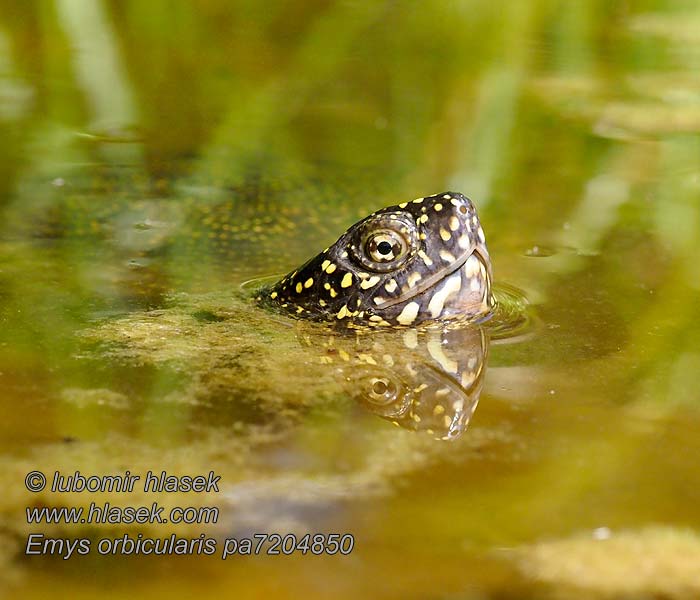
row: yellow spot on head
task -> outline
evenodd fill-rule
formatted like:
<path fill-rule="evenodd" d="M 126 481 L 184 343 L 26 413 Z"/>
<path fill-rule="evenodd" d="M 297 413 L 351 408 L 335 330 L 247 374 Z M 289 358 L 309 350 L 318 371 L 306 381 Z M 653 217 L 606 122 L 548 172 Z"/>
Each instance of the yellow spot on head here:
<path fill-rule="evenodd" d="M 418 313 L 419 307 L 418 302 L 409 302 L 405 306 L 401 312 L 396 318 L 397 322 L 402 325 L 408 325 L 412 323 L 416 318 Z"/>
<path fill-rule="evenodd" d="M 342 319 L 346 317 L 348 313 L 346 304 L 345 306 L 344 304 L 338 312 L 336 316 L 337 319 Z"/>
<path fill-rule="evenodd" d="M 448 241 L 451 239 L 451 235 L 448 231 L 443 228 L 440 228 L 440 236 L 443 241 Z"/>
<path fill-rule="evenodd" d="M 368 289 L 374 286 L 380 281 L 380 277 L 378 276 L 372 276 L 367 279 L 363 280 L 360 284 L 361 289 Z"/>
<path fill-rule="evenodd" d="M 394 279 L 390 279 L 385 285 L 385 289 L 387 292 L 392 293 L 397 287 L 397 283 Z"/>
<path fill-rule="evenodd" d="M 440 256 L 442 260 L 448 263 L 452 263 L 456 260 L 454 256 L 449 251 L 445 250 L 440 250 Z"/>
<path fill-rule="evenodd" d="M 297 293 L 301 293 L 302 289 L 302 285 L 300 281 L 298 284 L 297 282 L 295 289 Z"/>
<path fill-rule="evenodd" d="M 353 278 L 352 274 L 348 272 L 349 273 L 346 273 L 341 282 L 341 286 L 342 288 L 346 288 L 351 286 L 353 282 Z"/>
<path fill-rule="evenodd" d="M 401 208 L 406 208 L 407 204 L 408 204 L 407 202 L 403 202 L 398 205 L 400 209 Z"/>
<path fill-rule="evenodd" d="M 423 261 L 426 266 L 430 266 L 434 265 L 432 260 L 424 251 L 420 250 L 418 254 Z"/>
<path fill-rule="evenodd" d="M 458 240 L 458 244 L 461 249 L 465 249 L 466 250 L 471 245 L 471 241 L 469 235 L 467 234 L 463 234 Z"/>
<path fill-rule="evenodd" d="M 337 297 L 338 294 L 337 293 L 335 289 L 331 287 L 329 290 L 330 296 L 333 298 Z"/>
<path fill-rule="evenodd" d="M 324 260 L 322 263 L 321 268 L 322 266 L 322 271 L 325 271 L 330 264 L 330 261 L 328 260 Z"/>
<path fill-rule="evenodd" d="M 309 278 L 305 281 L 304 286 L 306 288 L 308 288 L 312 286 L 313 284 L 313 278 Z"/>
<path fill-rule="evenodd" d="M 452 231 L 455 231 L 459 229 L 459 221 L 456 216 L 452 216 L 449 220 L 449 226 Z"/>
<path fill-rule="evenodd" d="M 420 273 L 416 271 L 416 272 L 411 273 L 407 278 L 407 282 L 409 287 L 412 288 L 415 286 L 418 281 L 422 279 L 422 277 Z"/>
<path fill-rule="evenodd" d="M 331 274 L 336 270 L 336 265 L 331 263 L 326 269 L 326 273 Z"/>
<path fill-rule="evenodd" d="M 434 210 L 438 212 L 442 210 L 443 209 L 443 205 L 440 203 L 436 203 L 433 208 L 434 208 Z"/>
<path fill-rule="evenodd" d="M 412 201 L 414 203 L 422 203 L 424 199 L 425 198 L 418 198 Z"/>
<path fill-rule="evenodd" d="M 270 298 L 274 299 L 277 298 L 278 294 L 277 292 L 273 292 L 270 294 Z"/>

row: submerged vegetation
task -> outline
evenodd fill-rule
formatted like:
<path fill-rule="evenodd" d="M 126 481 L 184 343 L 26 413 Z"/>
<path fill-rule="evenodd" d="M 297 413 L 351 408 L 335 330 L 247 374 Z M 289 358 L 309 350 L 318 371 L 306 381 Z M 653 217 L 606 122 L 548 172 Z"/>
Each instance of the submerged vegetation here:
<path fill-rule="evenodd" d="M 96 594 L 189 596 L 192 591 L 268 597 L 318 597 L 329 580 L 337 597 L 616 597 L 648 594 L 681 599 L 700 590 L 697 571 L 700 487 L 694 458 L 700 450 L 697 375 L 700 359 L 700 9 L 694 0 L 367 2 L 321 0 L 165 2 L 55 0 L 35 3 L 0 2 L 0 429 L 3 498 L 0 502 L 0 585 L 23 597 Z M 331 243 L 344 229 L 376 208 L 447 189 L 465 192 L 477 206 L 493 258 L 495 280 L 523 289 L 534 315 L 526 327 L 492 333 L 480 404 L 462 437 L 450 443 L 395 427 L 360 408 L 333 366 L 317 359 L 329 336 L 258 309 L 240 288 L 247 280 L 285 273 Z M 144 561 L 91 556 L 64 561 L 23 557 L 26 506 L 90 504 L 89 496 L 29 494 L 22 480 L 31 469 L 111 473 L 127 469 L 222 474 L 223 495 L 186 501 L 217 503 L 227 518 L 216 534 L 262 529 L 352 531 L 357 545 L 349 558 L 252 560 L 224 565 L 193 557 Z M 80 535 L 78 526 L 45 528 L 58 535 Z M 164 538 L 175 530 L 155 527 Z"/>

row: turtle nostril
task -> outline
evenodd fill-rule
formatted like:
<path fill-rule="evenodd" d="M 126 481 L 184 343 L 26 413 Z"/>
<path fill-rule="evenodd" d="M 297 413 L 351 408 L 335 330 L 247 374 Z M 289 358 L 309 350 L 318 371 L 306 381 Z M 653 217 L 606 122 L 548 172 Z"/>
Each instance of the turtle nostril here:
<path fill-rule="evenodd" d="M 459 208 L 459 212 L 462 214 L 467 214 L 468 211 L 465 205 L 461 205 Z"/>

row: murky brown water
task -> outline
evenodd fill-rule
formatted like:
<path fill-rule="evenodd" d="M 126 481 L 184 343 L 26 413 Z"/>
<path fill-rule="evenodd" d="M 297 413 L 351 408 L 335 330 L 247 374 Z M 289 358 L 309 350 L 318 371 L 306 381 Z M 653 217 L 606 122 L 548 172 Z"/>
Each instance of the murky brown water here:
<path fill-rule="evenodd" d="M 700 359 L 700 14 L 696 2 L 451 2 L 447 3 L 271 2 L 87 2 L 58 0 L 48 4 L 0 3 L 0 522 L 0 587 L 14 597 L 180 597 L 221 595 L 257 598 L 687 598 L 700 596 L 700 397 L 696 388 Z M 355 343 L 263 311 L 252 304 L 244 281 L 286 272 L 333 241 L 350 224 L 378 207 L 449 189 L 459 190 L 475 200 L 486 232 L 501 300 L 500 317 L 485 330 L 453 334 L 452 340 L 402 332 Z M 221 476 L 219 493 L 29 493 L 24 484 L 29 471 L 115 475 L 126 471 Z M 91 504 L 218 507 L 218 524 L 28 524 L 25 507 L 87 507 Z M 358 387 L 377 378 L 368 356 L 391 356 L 379 366 L 395 376 L 397 365 L 411 364 L 429 385 L 444 386 L 452 360 L 468 376 L 447 413 L 429 403 L 413 407 L 428 420 L 403 419 L 402 407 L 358 394 Z M 355 546 L 349 555 L 235 556 L 220 560 L 225 539 L 273 531 L 284 534 L 350 533 Z M 215 556 L 103 556 L 95 551 L 99 540 L 140 535 L 152 539 L 210 537 L 218 542 Z M 85 556 L 26 556 L 27 537 L 38 532 L 55 539 L 88 539 L 93 549 Z M 442 427 L 457 427 L 454 441 L 437 440 Z"/>

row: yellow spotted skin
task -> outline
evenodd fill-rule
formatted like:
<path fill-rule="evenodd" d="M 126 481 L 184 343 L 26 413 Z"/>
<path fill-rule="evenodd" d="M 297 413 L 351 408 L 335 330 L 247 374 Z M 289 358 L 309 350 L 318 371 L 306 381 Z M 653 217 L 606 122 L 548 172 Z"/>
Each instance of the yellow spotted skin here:
<path fill-rule="evenodd" d="M 262 299 L 296 317 L 331 321 L 353 327 L 407 327 L 430 321 L 458 318 L 478 318 L 487 316 L 495 305 L 491 291 L 492 268 L 482 228 L 474 206 L 468 198 L 458 192 L 445 192 L 387 207 L 371 214 L 351 227 L 331 246 L 281 279 L 277 284 L 261 292 Z"/>

